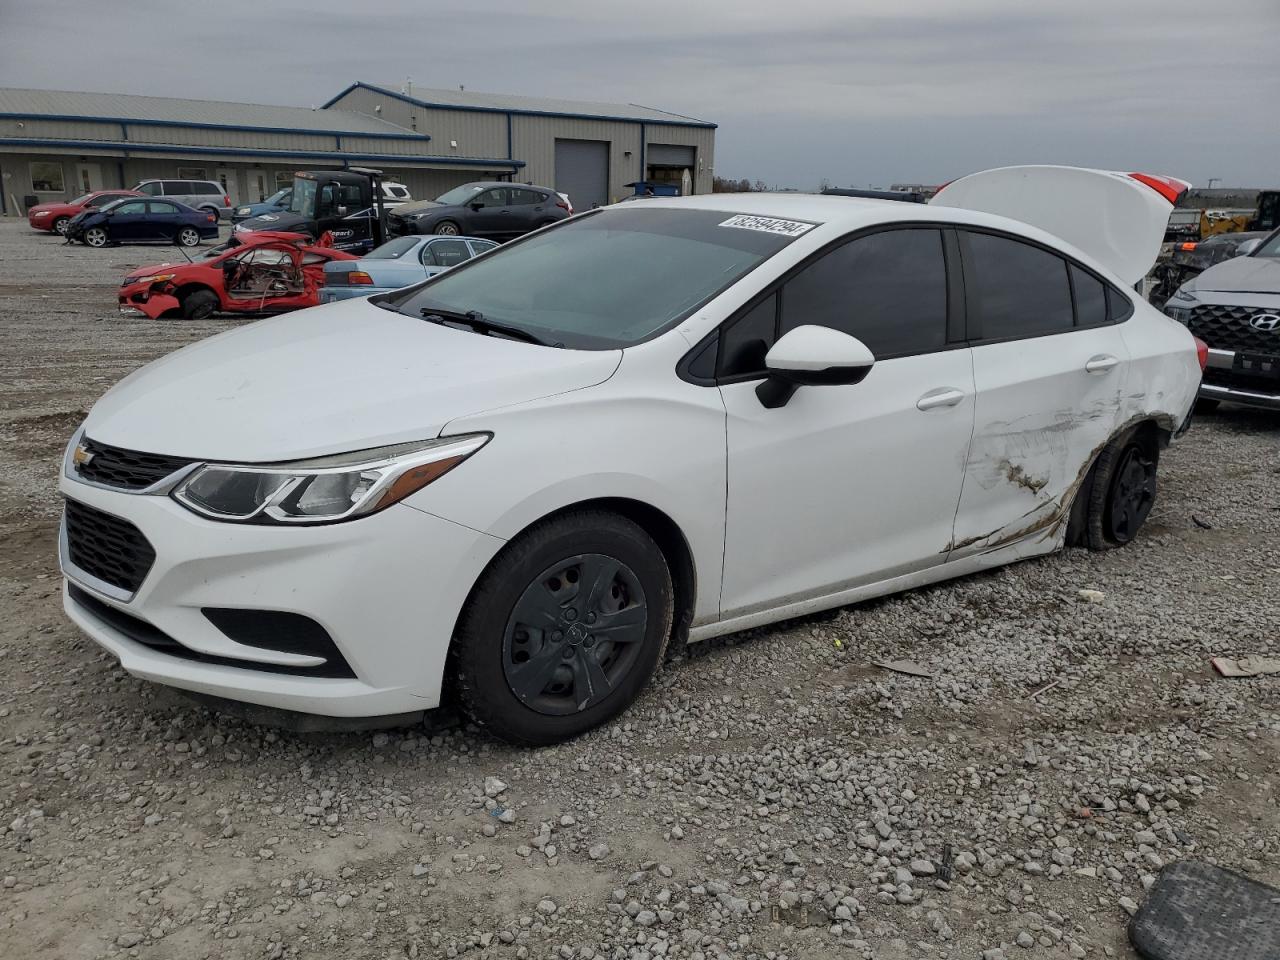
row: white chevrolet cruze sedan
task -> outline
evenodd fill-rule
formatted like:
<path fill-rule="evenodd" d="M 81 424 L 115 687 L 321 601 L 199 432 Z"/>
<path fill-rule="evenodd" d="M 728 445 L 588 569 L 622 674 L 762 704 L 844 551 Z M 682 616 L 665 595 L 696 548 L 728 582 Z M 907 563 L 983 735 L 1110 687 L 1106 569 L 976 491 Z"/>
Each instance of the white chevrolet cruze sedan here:
<path fill-rule="evenodd" d="M 622 204 L 566 220 L 408 289 L 263 320 L 175 352 L 126 377 L 97 403 L 69 445 L 59 486 L 66 499 L 60 546 L 67 614 L 134 675 L 210 696 L 332 717 L 404 719 L 454 696 L 473 719 L 510 742 L 542 745 L 576 735 L 617 715 L 638 695 L 672 643 L 695 641 L 1048 553 L 1073 542 L 1101 550 L 1133 538 L 1153 505 L 1159 452 L 1185 424 L 1202 374 L 1194 337 L 1132 292 L 1154 260 L 1179 181 L 1059 167 L 1027 167 L 979 173 L 948 185 L 930 205 L 816 196 L 728 194 Z"/>

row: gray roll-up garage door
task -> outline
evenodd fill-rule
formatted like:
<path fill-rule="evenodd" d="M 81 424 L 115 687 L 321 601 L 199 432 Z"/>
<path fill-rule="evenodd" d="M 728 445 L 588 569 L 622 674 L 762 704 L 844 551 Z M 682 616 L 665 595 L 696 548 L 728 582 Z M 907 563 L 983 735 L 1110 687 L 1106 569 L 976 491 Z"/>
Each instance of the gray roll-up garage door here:
<path fill-rule="evenodd" d="M 647 151 L 647 165 L 654 166 L 685 168 L 693 168 L 695 161 L 695 150 L 693 146 L 658 144 L 649 144 Z"/>
<path fill-rule="evenodd" d="M 608 204 L 609 143 L 602 141 L 555 139 L 555 190 L 569 195 L 575 211 L 582 211 Z"/>

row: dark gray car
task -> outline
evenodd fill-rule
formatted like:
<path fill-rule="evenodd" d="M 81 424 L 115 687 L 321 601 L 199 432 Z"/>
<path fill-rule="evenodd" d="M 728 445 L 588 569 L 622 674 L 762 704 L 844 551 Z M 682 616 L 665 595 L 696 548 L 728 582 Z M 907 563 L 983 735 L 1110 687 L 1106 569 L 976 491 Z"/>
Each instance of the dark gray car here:
<path fill-rule="evenodd" d="M 1280 229 L 1263 239 L 1242 245 L 1245 254 L 1220 262 L 1181 285 L 1164 306 L 1165 313 L 1184 324 L 1210 348 L 1200 392 L 1200 408 L 1216 406 L 1222 400 L 1280 410 Z"/>
<path fill-rule="evenodd" d="M 491 181 L 470 183 L 451 189 L 433 201 L 404 205 L 388 215 L 390 231 L 393 235 L 420 234 L 464 235 L 503 239 L 513 238 L 568 217 L 572 211 L 568 198 L 549 188 L 534 185 Z"/>

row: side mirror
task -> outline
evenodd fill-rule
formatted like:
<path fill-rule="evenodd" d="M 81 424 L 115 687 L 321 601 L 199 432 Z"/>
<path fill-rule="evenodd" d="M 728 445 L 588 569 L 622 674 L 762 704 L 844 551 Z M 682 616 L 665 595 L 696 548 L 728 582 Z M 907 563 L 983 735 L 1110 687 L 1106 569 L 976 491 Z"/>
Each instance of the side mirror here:
<path fill-rule="evenodd" d="M 757 388 L 756 393 L 763 406 L 770 409 L 784 406 L 800 386 L 849 385 L 859 383 L 868 375 L 875 361 L 874 355 L 861 341 L 852 336 L 830 328 L 813 325 L 801 325 L 783 335 L 766 354 L 765 363 L 769 376 Z"/>
<path fill-rule="evenodd" d="M 1234 256 L 1246 256 L 1252 254 L 1261 244 L 1263 238 L 1254 238 L 1237 245 Z"/>

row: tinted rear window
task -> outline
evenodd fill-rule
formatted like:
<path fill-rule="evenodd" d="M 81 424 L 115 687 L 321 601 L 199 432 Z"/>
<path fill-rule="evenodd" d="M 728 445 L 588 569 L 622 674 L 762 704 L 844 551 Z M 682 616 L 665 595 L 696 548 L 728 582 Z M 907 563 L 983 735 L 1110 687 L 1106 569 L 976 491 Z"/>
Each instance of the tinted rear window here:
<path fill-rule="evenodd" d="M 970 303 L 976 305 L 983 340 L 1008 339 L 1058 333 L 1070 330 L 1074 324 L 1066 260 L 1039 247 L 1005 237 L 975 233 L 966 233 L 968 247 L 965 265 L 966 286 L 971 288 Z"/>
<path fill-rule="evenodd" d="M 423 310 L 477 311 L 493 321 L 519 326 L 547 340 L 585 349 L 619 348 L 645 339 L 681 318 L 746 274 L 812 226 L 798 223 L 792 234 L 769 232 L 759 218 L 736 218 L 752 228 L 732 227 L 736 215 L 728 212 L 626 205 L 568 221 L 471 261 L 403 294 L 388 294 L 386 300 L 413 317 Z"/>
<path fill-rule="evenodd" d="M 1088 327 L 1106 324 L 1108 320 L 1106 289 L 1103 283 L 1092 275 L 1073 265 L 1069 268 L 1075 300 L 1076 312 L 1076 325 L 1080 327 Z"/>

